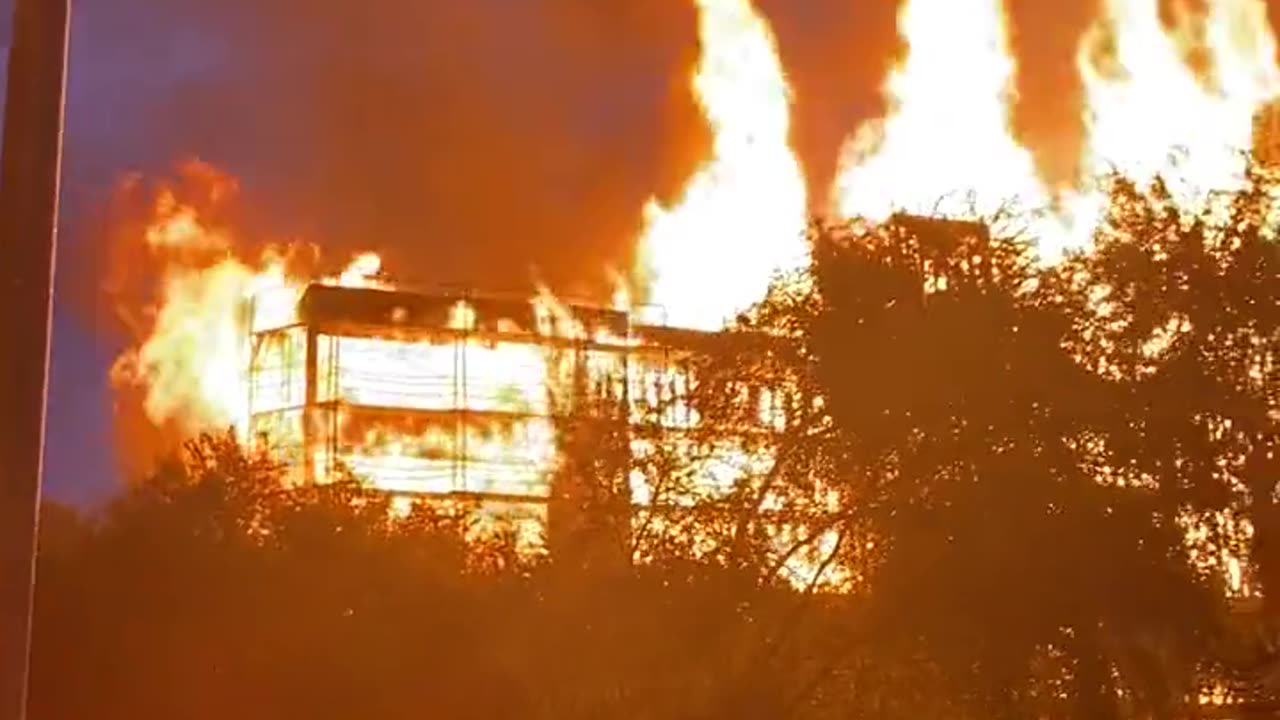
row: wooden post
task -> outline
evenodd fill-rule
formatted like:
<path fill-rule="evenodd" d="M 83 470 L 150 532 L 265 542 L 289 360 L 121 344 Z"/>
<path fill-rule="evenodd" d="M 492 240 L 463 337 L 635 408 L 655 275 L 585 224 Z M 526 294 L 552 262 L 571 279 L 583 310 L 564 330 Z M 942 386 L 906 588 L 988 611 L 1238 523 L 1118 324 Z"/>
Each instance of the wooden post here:
<path fill-rule="evenodd" d="M 69 28 L 69 0 L 16 0 L 12 29 L 0 167 L 0 336 L 4 340 L 0 358 L 0 533 L 0 720 L 21 720 L 26 715 L 36 535 L 41 480 L 52 303 L 53 273 Z"/>

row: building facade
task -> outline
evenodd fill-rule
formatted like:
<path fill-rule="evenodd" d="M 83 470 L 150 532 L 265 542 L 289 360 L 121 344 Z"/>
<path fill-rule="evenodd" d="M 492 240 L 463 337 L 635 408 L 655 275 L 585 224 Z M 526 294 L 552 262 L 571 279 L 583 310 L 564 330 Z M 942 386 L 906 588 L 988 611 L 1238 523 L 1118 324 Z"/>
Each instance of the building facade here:
<path fill-rule="evenodd" d="M 696 414 L 687 403 L 691 362 L 716 335 L 633 322 L 628 312 L 562 304 L 547 295 L 531 301 L 314 284 L 286 297 L 258 296 L 250 306 L 247 434 L 268 446 L 283 461 L 294 483 L 323 482 L 345 468 L 373 487 L 403 498 L 462 502 L 525 528 L 521 535 L 532 545 L 545 527 L 554 471 L 560 466 L 563 429 L 571 419 L 608 416 L 631 427 L 660 427 L 675 434 L 697 425 Z M 653 494 L 647 477 L 632 469 L 624 481 L 627 501 L 645 505 Z M 704 485 L 732 485 L 733 457 L 706 469 Z M 634 437 L 633 450 L 644 442 Z"/>

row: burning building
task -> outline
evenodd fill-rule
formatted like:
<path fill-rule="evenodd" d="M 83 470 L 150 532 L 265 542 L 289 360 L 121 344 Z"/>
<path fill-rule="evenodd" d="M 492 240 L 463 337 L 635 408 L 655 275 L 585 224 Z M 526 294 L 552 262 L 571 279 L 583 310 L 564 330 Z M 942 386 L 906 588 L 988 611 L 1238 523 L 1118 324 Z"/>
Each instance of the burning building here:
<path fill-rule="evenodd" d="M 529 300 L 418 293 L 386 288 L 311 284 L 303 289 L 260 292 L 248 302 L 247 434 L 268 445 L 288 467 L 292 482 L 322 482 L 345 470 L 404 501 L 416 498 L 473 503 L 517 525 L 525 542 L 536 543 L 553 493 L 551 477 L 562 464 L 562 435 L 571 418 L 616 423 L 627 440 L 626 453 L 643 450 L 629 429 L 646 423 L 675 431 L 696 425 L 696 412 L 684 401 L 689 389 L 689 364 L 700 344 L 715 338 L 709 333 L 633 323 L 629 312 L 560 303 L 546 294 Z M 620 490 L 629 502 L 647 504 L 653 494 L 641 472 L 626 472 Z M 733 479 L 711 467 L 698 482 L 703 488 L 732 485 Z M 761 429 L 778 411 L 759 395 Z"/>
<path fill-rule="evenodd" d="M 1214 3 L 1196 12 L 1203 37 L 1168 32 L 1153 4 L 1107 2 L 1078 47 L 1077 67 L 1083 87 L 1078 155 L 1069 178 L 1046 178 L 1037 153 L 1015 134 L 1010 118 L 1017 74 L 1003 5 L 993 0 L 908 0 L 900 3 L 898 29 L 907 50 L 884 81 L 885 117 L 863 125 L 846 142 L 827 198 L 809 198 L 808 177 L 791 144 L 792 92 L 767 19 L 748 0 L 697 0 L 699 60 L 690 79 L 691 94 L 711 131 L 711 144 L 678 196 L 647 202 L 632 275 L 643 296 L 670 309 L 672 324 L 713 331 L 702 335 L 634 324 L 624 313 L 561 305 L 547 296 L 531 302 L 424 295 L 338 279 L 321 283 L 219 223 L 235 188 L 223 182 L 196 203 L 161 194 L 145 232 L 132 233 L 161 278 L 157 296 L 127 314 L 135 342 L 116 360 L 112 382 L 144 393 L 147 426 L 175 427 L 185 435 L 235 424 L 246 436 L 265 437 L 292 469 L 294 481 L 322 481 L 343 465 L 390 494 L 434 498 L 475 498 L 541 518 L 553 492 L 547 477 L 561 464 L 560 423 L 575 412 L 578 396 L 619 399 L 633 452 L 645 450 L 629 430 L 657 397 L 664 424 L 692 423 L 694 411 L 678 399 L 690 383 L 679 368 L 725 318 L 762 297 L 775 270 L 804 265 L 808 258 L 805 228 L 811 209 L 841 220 L 885 220 L 899 210 L 969 219 L 1006 208 L 1034 215 L 1030 233 L 1050 263 L 1067 248 L 1087 246 L 1106 209 L 1107 186 L 1098 176 L 1115 167 L 1142 183 L 1168 166 L 1170 150 L 1185 146 L 1192 162 L 1181 172 L 1194 181 L 1177 202 L 1197 207 L 1202 190 L 1237 188 L 1254 116 L 1280 93 L 1274 38 L 1260 1 Z M 697 473 L 704 487 L 718 487 L 736 474 L 710 469 Z M 649 487 L 629 477 L 627 490 L 634 504 L 650 503 Z M 248 316 L 234 313 L 247 294 L 254 297 Z M 1213 76 L 1185 61 L 1203 55 Z M 745 453 L 725 451 L 741 467 Z"/>

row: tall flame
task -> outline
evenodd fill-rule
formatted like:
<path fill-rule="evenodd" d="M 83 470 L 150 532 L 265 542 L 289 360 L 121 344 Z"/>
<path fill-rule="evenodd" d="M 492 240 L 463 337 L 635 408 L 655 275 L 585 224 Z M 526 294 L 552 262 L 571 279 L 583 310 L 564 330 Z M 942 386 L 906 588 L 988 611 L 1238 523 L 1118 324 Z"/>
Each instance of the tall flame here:
<path fill-rule="evenodd" d="M 889 106 L 888 117 L 862 126 L 843 146 L 833 200 L 836 215 L 882 220 L 897 210 L 962 217 L 985 216 L 1006 209 L 1040 210 L 1048 205 L 1048 194 L 1037 175 L 1031 154 L 1014 139 L 1009 120 L 1015 64 L 1008 49 L 1005 18 L 1000 0 L 907 0 L 899 10 L 898 29 L 908 47 L 905 59 L 889 74 L 884 89 Z"/>
<path fill-rule="evenodd" d="M 255 263 L 237 257 L 230 232 L 207 222 L 194 205 L 180 202 L 170 188 L 158 191 L 153 207 L 153 217 L 143 234 L 147 250 L 161 269 L 161 289 L 157 304 L 146 311 L 152 321 L 137 344 L 119 355 L 110 373 L 115 384 L 144 387 L 147 418 L 158 425 L 173 421 L 188 432 L 235 427 L 243 432 L 247 425 L 249 408 L 245 374 L 248 366 L 248 342 L 251 329 L 293 323 L 294 306 L 307 280 L 287 275 L 284 253 L 271 245 L 264 249 Z M 375 286 L 381 258 L 368 252 L 356 258 L 341 275 L 319 280 L 328 285 Z M 224 183 L 213 183 L 207 190 L 211 202 L 227 189 Z"/>
<path fill-rule="evenodd" d="M 1252 142 L 1255 115 L 1280 91 L 1280 73 L 1275 64 L 1276 43 L 1262 0 L 1213 0 L 1205 13 L 1194 13 L 1185 6 L 1178 6 L 1175 26 L 1167 29 L 1161 22 L 1158 0 L 1106 0 L 1103 15 L 1085 36 L 1077 61 L 1085 90 L 1086 147 L 1083 166 L 1093 176 L 1114 170 L 1143 183 L 1164 172 L 1174 182 L 1175 195 L 1186 205 L 1196 205 L 1214 190 L 1228 190 L 1238 185 Z"/>
<path fill-rule="evenodd" d="M 774 271 L 790 269 L 807 258 L 805 185 L 801 167 L 789 144 L 790 92 L 770 28 L 748 0 L 696 0 L 702 56 L 692 84 L 714 134 L 711 159 L 689 182 L 676 206 L 666 209 L 653 200 L 645 207 L 646 227 L 640 246 L 648 302 L 662 308 L 670 324 L 703 329 L 717 329 L 731 316 L 762 298 Z"/>

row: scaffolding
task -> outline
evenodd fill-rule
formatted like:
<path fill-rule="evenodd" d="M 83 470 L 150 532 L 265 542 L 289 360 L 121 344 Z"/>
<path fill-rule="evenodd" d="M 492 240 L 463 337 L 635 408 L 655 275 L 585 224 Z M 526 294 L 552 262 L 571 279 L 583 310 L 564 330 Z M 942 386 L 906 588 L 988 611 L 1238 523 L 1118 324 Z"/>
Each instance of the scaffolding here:
<path fill-rule="evenodd" d="M 765 389 L 733 395 L 734 417 L 721 440 L 707 441 L 718 421 L 701 417 L 692 394 L 699 370 L 727 335 L 633 322 L 629 313 L 586 306 L 540 305 L 537 301 L 316 285 L 286 296 L 298 305 L 294 313 L 281 313 L 278 298 L 255 298 L 267 304 L 264 315 L 291 320 L 260 327 L 252 304 L 248 309 L 247 432 L 279 458 L 292 484 L 326 483 L 345 470 L 373 489 L 468 516 L 479 535 L 500 527 L 514 531 L 518 546 L 537 553 L 548 550 L 549 527 L 571 527 L 582 510 L 571 494 L 578 483 L 609 483 L 609 497 L 629 508 L 628 533 L 640 527 L 650 536 L 701 532 L 677 520 L 703 500 L 721 498 L 745 480 L 765 478 L 775 456 L 755 433 L 780 433 L 784 393 Z M 828 500 L 818 497 L 798 509 L 772 508 L 768 529 L 787 565 L 809 575 L 825 565 L 785 550 L 808 524 L 807 515 Z"/>
<path fill-rule="evenodd" d="M 684 354 L 669 345 L 639 344 L 627 313 L 575 305 L 560 317 L 538 314 L 528 301 L 312 285 L 301 294 L 295 323 L 266 329 L 250 323 L 248 383 L 249 435 L 266 440 L 297 483 L 324 481 L 344 466 L 379 489 L 399 494 L 457 495 L 510 500 L 543 500 L 549 495 L 548 476 L 556 461 L 556 424 L 564 415 L 581 411 L 582 400 L 608 398 L 622 402 L 632 417 L 641 415 L 640 401 L 653 397 L 657 386 L 680 383 L 681 374 L 671 372 Z M 574 392 L 560 392 L 579 376 L 586 382 Z M 665 387 L 656 393 L 667 397 L 680 388 Z"/>

